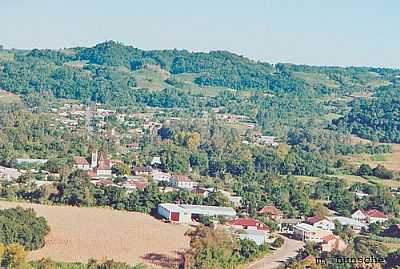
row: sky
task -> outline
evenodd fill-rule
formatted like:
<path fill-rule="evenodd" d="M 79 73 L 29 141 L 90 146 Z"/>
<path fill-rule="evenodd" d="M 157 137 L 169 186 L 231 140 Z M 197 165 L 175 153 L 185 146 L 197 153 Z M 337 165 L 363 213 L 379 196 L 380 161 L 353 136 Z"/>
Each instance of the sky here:
<path fill-rule="evenodd" d="M 253 59 L 272 63 L 285 62 L 300 64 L 322 65 L 400 67 L 400 1 L 392 0 L 246 0 L 112 0 L 0 0 L 0 43 L 7 48 L 61 48 L 77 46 L 91 46 L 106 40 L 113 40 L 144 49 L 185 49 L 193 51 L 228 50 Z"/>

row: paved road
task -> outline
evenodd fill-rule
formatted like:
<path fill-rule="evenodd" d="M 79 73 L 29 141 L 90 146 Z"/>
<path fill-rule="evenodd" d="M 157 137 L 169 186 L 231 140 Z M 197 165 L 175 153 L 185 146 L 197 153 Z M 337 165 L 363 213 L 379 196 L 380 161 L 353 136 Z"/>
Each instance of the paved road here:
<path fill-rule="evenodd" d="M 285 240 L 283 245 L 281 248 L 262 259 L 249 265 L 246 269 L 272 269 L 277 267 L 283 264 L 288 258 L 296 256 L 299 249 L 304 246 L 303 242 L 291 239 L 284 236 L 282 236 Z"/>

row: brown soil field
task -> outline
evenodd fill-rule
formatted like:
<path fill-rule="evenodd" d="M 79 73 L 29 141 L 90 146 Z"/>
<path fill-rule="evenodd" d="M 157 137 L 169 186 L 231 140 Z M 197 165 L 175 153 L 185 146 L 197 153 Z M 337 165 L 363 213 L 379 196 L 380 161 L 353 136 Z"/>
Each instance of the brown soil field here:
<path fill-rule="evenodd" d="M 166 267 L 171 266 L 180 261 L 182 252 L 189 247 L 189 239 L 183 234 L 188 230 L 188 226 L 165 223 L 146 214 L 101 208 L 82 208 L 66 206 L 53 206 L 25 203 L 19 203 L 0 201 L 0 208 L 21 207 L 34 209 L 38 215 L 46 218 L 52 231 L 46 238 L 44 247 L 29 253 L 29 258 L 33 261 L 47 256 L 55 261 L 78 262 L 87 262 L 89 258 L 104 259 L 111 259 L 132 264 L 143 263 Z"/>

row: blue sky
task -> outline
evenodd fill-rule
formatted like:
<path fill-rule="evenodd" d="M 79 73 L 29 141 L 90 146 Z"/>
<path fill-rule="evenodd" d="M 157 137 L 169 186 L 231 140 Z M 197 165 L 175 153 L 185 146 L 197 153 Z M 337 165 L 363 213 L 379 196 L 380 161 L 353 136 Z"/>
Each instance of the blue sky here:
<path fill-rule="evenodd" d="M 233 51 L 251 58 L 274 63 L 279 62 L 286 62 L 322 65 L 343 65 L 400 67 L 400 37 L 399 33 L 400 19 L 400 0 L 333 0 L 329 1 L 317 0 L 188 0 L 147 0 L 143 1 L 121 0 L 0 0 L 0 43 L 9 48 L 59 48 L 75 46 L 90 46 L 105 40 L 115 40 L 144 49 L 178 48 L 194 51 L 206 51 L 220 49 Z"/>

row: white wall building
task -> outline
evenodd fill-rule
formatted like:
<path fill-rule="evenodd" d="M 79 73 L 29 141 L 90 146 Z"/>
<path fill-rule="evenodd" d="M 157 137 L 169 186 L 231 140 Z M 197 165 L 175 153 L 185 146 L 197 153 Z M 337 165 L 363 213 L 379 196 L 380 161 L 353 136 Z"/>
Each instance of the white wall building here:
<path fill-rule="evenodd" d="M 168 220 L 177 222 L 182 223 L 192 223 L 192 219 L 201 216 L 221 216 L 229 218 L 233 218 L 236 217 L 236 212 L 233 208 L 227 207 L 208 206 L 198 205 L 175 204 L 169 203 L 163 203 L 158 205 L 158 209 L 157 210 L 158 214 Z"/>
<path fill-rule="evenodd" d="M 323 242 L 323 238 L 328 235 L 331 235 L 332 233 L 331 231 L 325 230 L 318 228 L 306 223 L 302 223 L 295 225 L 293 228 L 293 236 L 297 239 L 305 241 L 315 242 L 320 243 L 318 242 Z"/>
<path fill-rule="evenodd" d="M 193 181 L 188 177 L 184 175 L 173 175 L 170 180 L 172 186 L 183 189 L 193 189 L 195 186 L 195 182 Z"/>

